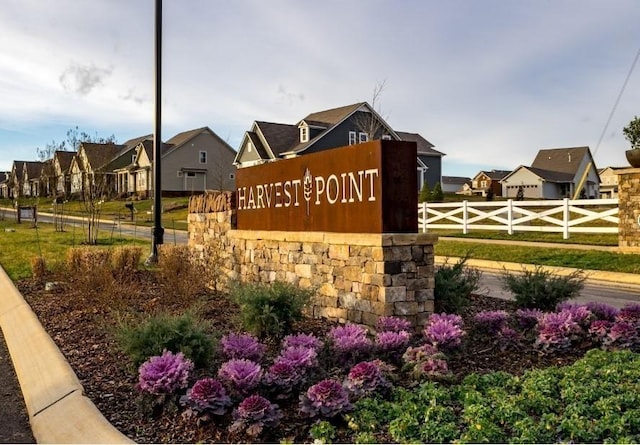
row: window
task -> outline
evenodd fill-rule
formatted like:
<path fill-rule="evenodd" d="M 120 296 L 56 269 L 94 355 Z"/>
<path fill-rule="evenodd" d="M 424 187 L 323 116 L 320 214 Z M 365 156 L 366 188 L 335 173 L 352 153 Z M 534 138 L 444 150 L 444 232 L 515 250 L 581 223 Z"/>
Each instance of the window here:
<path fill-rule="evenodd" d="M 349 145 L 352 145 L 356 143 L 356 132 L 354 131 L 349 131 Z"/>
<path fill-rule="evenodd" d="M 133 154 L 132 156 L 131 163 L 134 164 L 136 163 L 137 159 L 137 158 L 136 154 Z"/>
<path fill-rule="evenodd" d="M 253 143 L 249 142 L 247 144 L 247 150 L 249 153 L 252 152 L 252 144 Z"/>
<path fill-rule="evenodd" d="M 359 143 L 367 142 L 368 140 L 368 135 L 366 133 L 362 132 L 360 132 L 359 135 Z"/>
<path fill-rule="evenodd" d="M 195 177 L 196 175 L 196 173 L 194 172 L 186 172 L 186 176 L 189 177 Z"/>
<path fill-rule="evenodd" d="M 387 134 L 383 134 L 381 138 L 383 140 L 391 140 L 391 136 Z"/>
<path fill-rule="evenodd" d="M 199 160 L 200 164 L 206 164 L 207 162 L 207 152 L 205 151 L 200 151 L 199 154 Z"/>
<path fill-rule="evenodd" d="M 300 129 L 300 142 L 308 142 L 309 138 L 309 132 L 308 127 L 305 126 L 301 126 Z"/>
<path fill-rule="evenodd" d="M 235 179 L 235 175 L 234 173 L 230 173 L 229 175 L 229 179 Z"/>

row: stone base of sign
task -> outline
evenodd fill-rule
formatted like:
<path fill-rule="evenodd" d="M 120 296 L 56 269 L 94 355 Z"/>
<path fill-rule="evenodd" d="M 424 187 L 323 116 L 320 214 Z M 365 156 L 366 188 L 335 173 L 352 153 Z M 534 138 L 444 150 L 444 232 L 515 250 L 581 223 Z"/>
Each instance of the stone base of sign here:
<path fill-rule="evenodd" d="M 629 253 L 640 253 L 640 168 L 630 168 L 619 171 L 618 175 L 619 223 L 618 240 L 619 251 Z"/>
<path fill-rule="evenodd" d="M 232 230 L 235 210 L 225 212 L 189 214 L 189 245 L 200 252 L 214 244 L 222 256 L 223 271 L 229 280 L 266 283 L 281 281 L 292 283 L 303 288 L 316 288 L 317 297 L 313 307 L 313 316 L 374 326 L 380 316 L 397 316 L 408 320 L 415 326 L 422 326 L 434 309 L 434 246 L 438 237 L 431 234 L 364 234 L 342 233 Z"/>

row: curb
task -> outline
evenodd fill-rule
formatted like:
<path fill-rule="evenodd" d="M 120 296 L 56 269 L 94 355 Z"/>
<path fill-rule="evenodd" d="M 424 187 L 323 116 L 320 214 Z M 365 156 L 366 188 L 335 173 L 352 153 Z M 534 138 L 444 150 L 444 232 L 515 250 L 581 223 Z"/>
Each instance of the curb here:
<path fill-rule="evenodd" d="M 640 286 L 640 274 L 601 271 L 597 270 L 583 270 L 588 281 L 600 283 L 612 287 L 630 287 Z M 511 272 L 521 272 L 525 270 L 535 270 L 536 266 L 529 264 L 497 261 L 473 259 L 467 259 L 466 264 L 469 266 L 484 270 L 496 272 L 504 272 L 505 270 Z M 562 267 L 542 266 L 542 269 L 557 275 L 566 276 L 579 270 L 574 268 Z M 436 265 L 441 265 L 447 263 L 454 264 L 462 259 L 458 257 L 434 256 L 434 261 Z"/>
<path fill-rule="evenodd" d="M 0 265 L 0 323 L 25 402 L 33 434 L 38 443 L 135 443 L 111 425 L 90 400 L 84 394 L 84 390 L 78 378 L 64 357 L 6 273 Z"/>

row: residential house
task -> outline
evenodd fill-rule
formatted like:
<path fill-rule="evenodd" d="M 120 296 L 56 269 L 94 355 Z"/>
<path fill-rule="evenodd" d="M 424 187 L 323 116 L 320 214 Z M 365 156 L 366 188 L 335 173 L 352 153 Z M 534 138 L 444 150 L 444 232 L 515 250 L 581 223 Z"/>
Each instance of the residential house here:
<path fill-rule="evenodd" d="M 313 113 L 307 116 L 293 125 L 260 121 L 255 121 L 249 131 L 245 132 L 233 164 L 239 168 L 317 152 L 333 148 L 365 142 L 376 139 L 403 140 L 417 142 L 417 162 L 418 190 L 422 188 L 425 182 L 432 188 L 439 182 L 442 182 L 441 163 L 444 154 L 434 149 L 434 145 L 418 134 L 395 131 L 367 102 L 361 102 L 355 104 Z"/>
<path fill-rule="evenodd" d="M 54 182 L 54 188 L 53 192 L 56 197 L 65 197 L 69 195 L 71 191 L 70 188 L 71 184 L 70 171 L 71 164 L 76 152 L 72 151 L 55 151 L 52 161 L 52 166 Z"/>
<path fill-rule="evenodd" d="M 73 158 L 69 169 L 71 181 L 70 188 L 71 194 L 77 195 L 94 196 L 92 197 L 111 194 L 115 182 L 114 173 L 106 168 L 109 163 L 124 146 L 111 143 L 100 143 L 82 142 L 79 146 L 78 151 Z"/>
<path fill-rule="evenodd" d="M 489 171 L 481 171 L 472 178 L 471 187 L 471 194 L 486 197 L 490 191 L 492 192 L 494 197 L 502 196 L 502 185 L 500 182 L 504 177 L 510 173 L 510 171 L 504 170 L 497 170 L 493 169 Z"/>
<path fill-rule="evenodd" d="M 0 198 L 5 199 L 9 198 L 11 197 L 10 192 L 9 182 L 11 174 L 11 172 L 0 172 Z"/>
<path fill-rule="evenodd" d="M 39 161 L 25 161 L 22 166 L 22 196 L 29 197 L 37 197 L 41 195 L 40 184 L 40 179 L 42 168 L 44 163 Z"/>
<path fill-rule="evenodd" d="M 548 199 L 572 198 L 575 194 L 576 189 L 582 184 L 581 189 L 578 196 L 584 198 L 599 198 L 599 185 L 600 181 L 595 163 L 589 147 L 582 147 L 547 149 L 540 150 L 531 166 L 520 166 L 504 177 L 501 182 L 503 197 L 516 198 L 520 189 L 525 198 Z"/>
<path fill-rule="evenodd" d="M 600 198 L 618 198 L 618 172 L 623 169 L 627 169 L 630 167 L 613 167 L 609 166 L 599 170 L 600 186 L 599 184 L 600 194 Z"/>
<path fill-rule="evenodd" d="M 162 195 L 186 195 L 203 192 L 208 189 L 223 190 L 235 190 L 235 168 L 232 163 L 237 152 L 208 127 L 203 127 L 177 134 L 163 144 L 161 151 L 162 167 Z M 153 161 L 154 155 L 153 138 L 149 137 L 142 140 L 137 144 L 128 164 L 116 169 L 118 177 L 118 190 L 120 194 L 136 195 L 143 198 L 151 196 L 153 189 Z"/>
<path fill-rule="evenodd" d="M 22 191 L 23 175 L 23 168 L 25 161 L 15 161 L 14 159 L 12 166 L 8 183 L 8 186 L 10 197 L 17 199 L 23 195 Z"/>
<path fill-rule="evenodd" d="M 452 176 L 442 176 L 442 181 L 441 186 L 443 193 L 457 193 L 461 194 L 463 190 L 465 185 L 471 185 L 471 178 L 466 177 Z"/>

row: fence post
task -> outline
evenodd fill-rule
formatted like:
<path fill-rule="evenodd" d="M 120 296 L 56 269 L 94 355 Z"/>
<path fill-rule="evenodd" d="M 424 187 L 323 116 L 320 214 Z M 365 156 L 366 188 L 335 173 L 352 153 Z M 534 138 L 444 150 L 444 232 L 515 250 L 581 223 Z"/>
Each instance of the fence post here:
<path fill-rule="evenodd" d="M 463 204 L 462 208 L 463 212 L 463 234 L 467 235 L 468 231 L 468 226 L 467 228 L 468 222 L 468 213 L 467 206 L 468 202 L 467 200 L 463 200 L 462 204 Z"/>
<path fill-rule="evenodd" d="M 509 235 L 513 235 L 513 200 L 508 198 L 507 203 L 507 220 L 508 224 L 507 231 Z"/>
<path fill-rule="evenodd" d="M 563 201 L 563 239 L 569 239 L 569 198 L 564 198 Z"/>
<path fill-rule="evenodd" d="M 423 202 L 422 203 L 422 233 L 427 233 L 427 202 L 425 201 Z"/>

